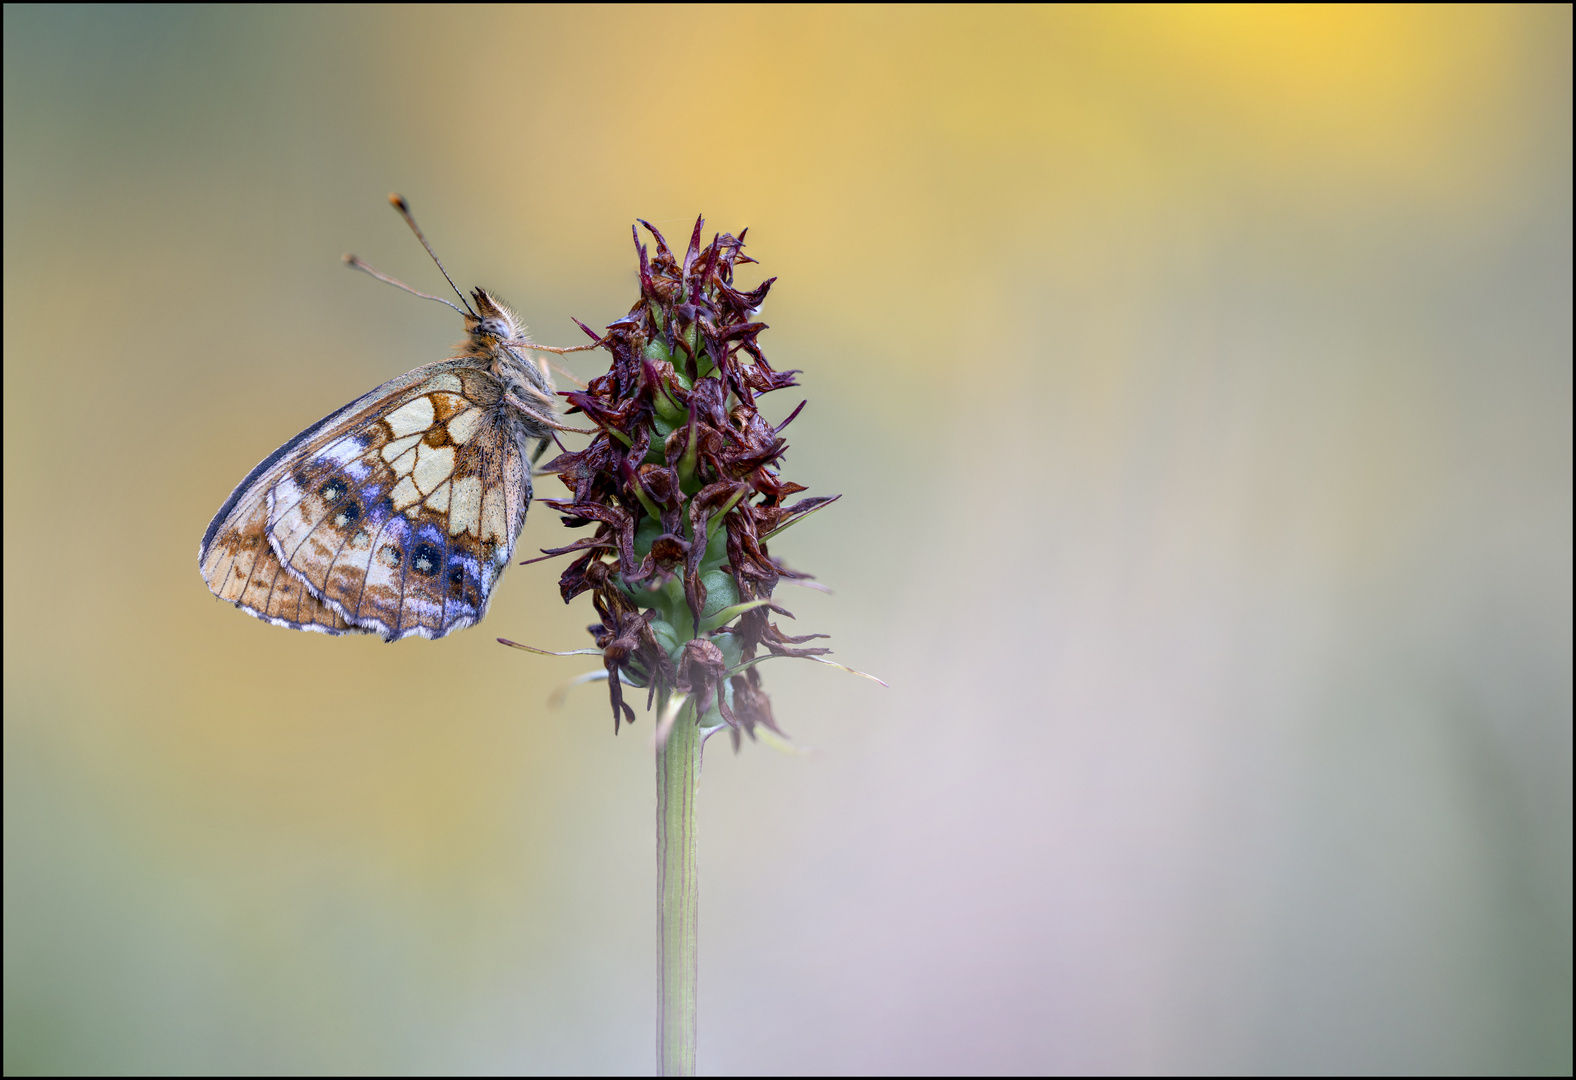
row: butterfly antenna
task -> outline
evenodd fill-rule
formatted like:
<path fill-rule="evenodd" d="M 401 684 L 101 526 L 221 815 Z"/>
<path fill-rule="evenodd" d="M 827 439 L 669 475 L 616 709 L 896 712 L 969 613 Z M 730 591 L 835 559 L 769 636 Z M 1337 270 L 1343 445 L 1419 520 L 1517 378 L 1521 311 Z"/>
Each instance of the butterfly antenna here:
<path fill-rule="evenodd" d="M 415 221 L 404 198 L 397 193 L 390 193 L 389 202 L 400 214 L 414 233 L 465 306 L 467 311 L 470 310 L 468 301 L 452 280 L 440 260 Z M 480 317 L 471 312 L 473 317 Z"/>
<path fill-rule="evenodd" d="M 399 281 L 376 270 L 352 254 L 347 253 L 342 258 L 346 265 L 366 273 L 380 280 L 421 298 L 432 300 L 445 304 L 463 315 L 469 313 L 443 298 L 421 292 Z"/>

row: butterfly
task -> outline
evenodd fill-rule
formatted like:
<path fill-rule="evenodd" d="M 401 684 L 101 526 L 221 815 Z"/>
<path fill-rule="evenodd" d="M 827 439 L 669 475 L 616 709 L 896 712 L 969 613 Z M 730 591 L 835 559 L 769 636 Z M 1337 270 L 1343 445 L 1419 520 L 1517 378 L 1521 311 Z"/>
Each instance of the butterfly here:
<path fill-rule="evenodd" d="M 405 286 L 347 254 L 346 263 L 425 298 L 447 303 L 464 317 L 466 336 L 456 355 L 396 377 L 316 422 L 269 455 L 237 486 L 210 523 L 199 546 L 199 567 L 211 592 L 249 614 L 281 627 L 332 634 L 377 633 L 389 642 L 414 635 L 436 639 L 480 621 L 512 553 L 532 496 L 529 444 L 538 440 L 538 457 L 555 430 L 567 430 L 556 417 L 550 372 L 528 359 L 524 349 L 571 352 L 531 343 L 518 316 L 484 288 L 474 288 L 464 308 Z M 399 195 L 389 198 L 443 270 Z"/>

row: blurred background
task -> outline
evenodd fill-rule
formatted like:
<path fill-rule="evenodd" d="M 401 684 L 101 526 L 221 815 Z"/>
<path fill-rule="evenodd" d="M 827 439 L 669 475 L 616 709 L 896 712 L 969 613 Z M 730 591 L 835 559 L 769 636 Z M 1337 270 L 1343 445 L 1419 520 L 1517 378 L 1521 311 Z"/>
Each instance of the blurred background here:
<path fill-rule="evenodd" d="M 886 677 L 890 690 L 810 663 L 763 668 L 780 721 L 808 755 L 711 744 L 702 784 L 701 1067 L 704 1072 L 1570 1072 L 1571 1062 L 1571 17 L 1569 8 L 114 9 L 6 6 L 4 14 L 5 1072 L 647 1073 L 654 1063 L 654 785 L 649 721 L 614 736 L 602 688 L 548 695 L 595 660 L 533 657 L 497 646 L 498 634 L 556 650 L 587 646 L 588 602 L 560 603 L 556 563 L 512 570 L 483 627 L 437 642 L 294 635 L 216 603 L 196 573 L 197 541 L 234 484 L 279 443 L 346 400 L 448 351 L 456 316 L 343 269 L 344 250 L 432 292 L 443 283 L 384 198 L 402 191 L 457 280 L 497 289 L 552 344 L 621 316 L 637 295 L 630 222 L 748 232 L 760 275 L 777 275 L 762 345 L 804 384 L 767 404 L 776 419 L 806 397 L 785 475 L 844 500 L 774 546 L 836 593 L 789 592 L 800 632 L 829 631 L 839 660 Z M 519 551 L 564 542 L 556 515 L 537 509 Z"/>

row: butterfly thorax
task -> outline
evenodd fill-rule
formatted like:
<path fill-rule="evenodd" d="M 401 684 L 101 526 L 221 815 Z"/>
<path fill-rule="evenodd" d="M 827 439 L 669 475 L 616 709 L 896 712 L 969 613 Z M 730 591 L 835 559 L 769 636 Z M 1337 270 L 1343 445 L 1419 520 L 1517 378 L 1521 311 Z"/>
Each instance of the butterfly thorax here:
<path fill-rule="evenodd" d="M 519 316 L 483 289 L 472 290 L 477 315 L 466 315 L 467 339 L 460 344 L 461 355 L 473 360 L 496 379 L 506 391 L 504 406 L 515 416 L 529 438 L 546 438 L 557 423 L 553 407 L 555 388 L 547 371 L 530 360 L 523 351 L 530 339 Z"/>

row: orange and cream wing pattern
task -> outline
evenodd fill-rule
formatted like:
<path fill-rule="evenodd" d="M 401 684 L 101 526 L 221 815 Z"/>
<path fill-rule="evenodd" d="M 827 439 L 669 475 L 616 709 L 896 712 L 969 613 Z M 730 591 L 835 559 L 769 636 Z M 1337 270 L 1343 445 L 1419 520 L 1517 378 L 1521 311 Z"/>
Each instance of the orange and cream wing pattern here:
<path fill-rule="evenodd" d="M 280 625 L 335 634 L 374 632 L 391 641 L 413 635 L 436 638 L 479 621 L 511 554 L 532 493 L 524 437 L 503 400 L 503 389 L 491 374 L 463 361 L 447 361 L 412 371 L 315 424 L 256 467 L 212 522 L 200 548 L 201 571 L 211 590 L 255 616 Z"/>

